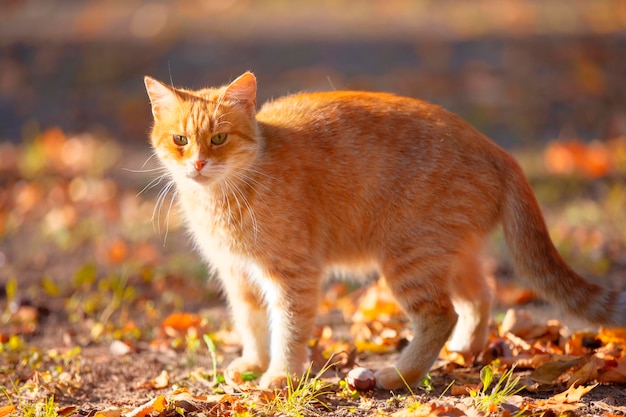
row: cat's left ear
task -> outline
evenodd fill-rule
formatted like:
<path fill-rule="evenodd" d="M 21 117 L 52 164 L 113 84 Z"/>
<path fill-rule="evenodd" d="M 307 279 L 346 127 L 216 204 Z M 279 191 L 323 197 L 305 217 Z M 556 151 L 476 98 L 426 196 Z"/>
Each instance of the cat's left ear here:
<path fill-rule="evenodd" d="M 257 88 L 256 77 L 250 72 L 246 72 L 233 81 L 226 89 L 224 93 L 224 97 L 225 99 L 237 102 L 243 105 L 246 109 L 252 113 L 254 113 L 256 109 L 256 92 Z"/>
<path fill-rule="evenodd" d="M 173 108 L 179 104 L 179 98 L 174 89 L 162 83 L 151 77 L 147 76 L 144 79 L 146 88 L 152 107 L 152 112 L 155 119 L 158 119 L 160 115 L 170 112 Z"/>

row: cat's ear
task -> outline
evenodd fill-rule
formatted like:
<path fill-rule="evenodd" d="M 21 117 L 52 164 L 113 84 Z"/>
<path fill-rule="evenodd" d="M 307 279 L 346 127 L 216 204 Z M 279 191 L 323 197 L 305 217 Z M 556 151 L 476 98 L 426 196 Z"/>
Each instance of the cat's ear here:
<path fill-rule="evenodd" d="M 179 104 L 179 98 L 174 89 L 148 76 L 144 78 L 146 88 L 152 107 L 152 112 L 155 119 L 158 119 L 160 115 L 169 112 Z"/>
<path fill-rule="evenodd" d="M 245 106 L 247 110 L 253 113 L 256 108 L 256 88 L 257 90 L 256 77 L 250 72 L 246 72 L 233 81 L 226 89 L 224 93 L 224 98 L 228 100 L 237 102 Z"/>

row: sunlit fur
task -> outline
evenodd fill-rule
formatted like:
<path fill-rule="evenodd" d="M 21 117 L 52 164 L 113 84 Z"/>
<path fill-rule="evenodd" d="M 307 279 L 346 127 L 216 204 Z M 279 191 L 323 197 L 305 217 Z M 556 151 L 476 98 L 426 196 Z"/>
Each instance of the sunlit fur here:
<path fill-rule="evenodd" d="M 291 95 L 266 104 L 256 113 L 256 78 L 248 72 L 225 87 L 195 91 L 175 89 L 146 76 L 145 80 L 155 120 L 151 139 L 155 151 L 175 183 L 180 207 L 199 251 L 217 271 L 232 310 L 233 321 L 243 343 L 243 355 L 228 366 L 228 375 L 246 371 L 265 372 L 260 382 L 263 387 L 283 384 L 287 372 L 300 373 L 307 359 L 306 345 L 311 337 L 324 274 L 334 268 L 374 269 L 384 275 L 396 298 L 412 321 L 414 336 L 394 367 L 380 369 L 376 374 L 378 386 L 389 389 L 404 386 L 398 372 L 412 385 L 420 381 L 451 334 L 449 348 L 470 354 L 480 351 L 485 344 L 491 297 L 477 258 L 484 238 L 500 222 L 519 275 L 527 277 L 542 294 L 568 311 L 601 324 L 626 325 L 626 294 L 607 290 L 583 280 L 566 265 L 552 244 L 532 190 L 514 159 L 463 120 L 439 107 L 418 100 L 380 93 L 342 91 Z M 211 137 L 226 132 L 227 142 L 213 146 Z M 172 135 L 187 136 L 188 145 L 176 146 Z"/>

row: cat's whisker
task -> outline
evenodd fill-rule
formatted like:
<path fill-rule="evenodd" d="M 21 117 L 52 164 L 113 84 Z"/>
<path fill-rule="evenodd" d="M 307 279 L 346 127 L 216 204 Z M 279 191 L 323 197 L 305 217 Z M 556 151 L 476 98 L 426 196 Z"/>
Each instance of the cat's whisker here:
<path fill-rule="evenodd" d="M 174 183 L 171 179 L 161 190 L 158 195 L 156 200 L 151 219 L 154 226 L 156 219 L 156 229 L 160 236 L 161 232 L 161 213 L 163 205 L 167 196 L 174 185 Z"/>
<path fill-rule="evenodd" d="M 226 182 L 229 183 L 233 191 L 233 195 L 236 201 L 239 208 L 240 222 L 243 220 L 242 208 L 241 204 L 237 195 L 240 197 L 247 210 L 252 226 L 254 232 L 255 240 L 258 232 L 258 226 L 256 217 L 252 208 L 247 198 L 243 192 L 239 188 L 236 184 L 231 181 L 227 179 Z"/>
<path fill-rule="evenodd" d="M 155 167 L 157 168 L 143 169 L 136 169 L 126 168 L 122 168 L 122 170 L 133 173 L 144 173 L 157 172 L 161 171 L 162 172 L 166 172 L 168 168 L 162 167 Z"/>
<path fill-rule="evenodd" d="M 153 179 L 136 194 L 136 198 L 137 197 L 141 195 L 145 192 L 151 189 L 160 184 L 163 179 L 169 175 L 165 172 L 164 174 L 157 177 Z"/>
<path fill-rule="evenodd" d="M 140 168 L 141 169 L 145 168 L 145 167 L 148 163 L 153 157 L 157 156 L 156 152 L 152 152 L 152 153 L 144 162 Z"/>
<path fill-rule="evenodd" d="M 228 186 L 231 191 L 232 196 L 235 198 L 235 202 L 236 202 L 239 213 L 239 216 L 240 222 L 243 218 L 242 207 L 237 194 L 241 195 L 241 192 L 239 191 L 237 186 L 232 181 L 225 177 L 224 181 Z"/>
<path fill-rule="evenodd" d="M 220 182 L 219 184 L 221 195 L 222 193 L 222 198 L 226 201 L 227 209 L 228 207 L 227 214 L 227 224 L 230 225 L 231 223 L 232 212 L 230 204 L 230 200 L 228 196 L 228 188 L 227 184 L 224 184 Z"/>
<path fill-rule="evenodd" d="M 167 213 L 165 231 L 165 235 L 163 241 L 163 245 L 165 246 L 169 232 L 169 223 L 171 212 L 172 207 L 174 202 L 175 201 L 178 194 L 178 189 L 175 188 L 170 200 L 170 202 Z"/>

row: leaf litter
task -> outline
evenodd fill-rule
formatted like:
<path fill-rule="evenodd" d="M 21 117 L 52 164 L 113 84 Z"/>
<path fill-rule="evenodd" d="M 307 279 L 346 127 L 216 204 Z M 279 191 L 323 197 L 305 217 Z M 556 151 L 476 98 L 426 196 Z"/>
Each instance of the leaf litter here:
<path fill-rule="evenodd" d="M 330 283 L 322 303 L 320 323 L 310 344 L 312 364 L 308 381 L 295 381 L 287 391 L 258 390 L 253 380 L 259 375 L 242 375 L 238 381 L 226 381 L 221 370 L 238 353 L 239 345 L 215 286 L 205 281 L 206 271 L 187 243 L 174 210 L 168 216 L 170 234 L 165 246 L 150 222 L 158 190 L 147 190 L 138 198 L 136 193 L 150 182 L 151 166 L 144 175 L 120 169 L 122 149 L 115 141 L 87 134 L 71 136 L 58 129 L 49 129 L 24 145 L 3 144 L 0 156 L 0 260 L 2 264 L 0 310 L 0 415 L 187 416 L 320 415 L 394 416 L 479 415 L 556 415 L 566 413 L 626 414 L 623 386 L 626 382 L 626 329 L 571 330 L 558 320 L 538 319 L 523 309 L 537 299 L 531 291 L 498 279 L 496 295 L 503 312 L 493 323 L 487 348 L 474 358 L 443 350 L 429 377 L 419 389 L 391 393 L 353 390 L 344 377 L 357 366 L 375 369 L 390 363 L 411 337 L 404 314 L 393 301 L 383 279 L 358 288 L 345 283 Z M 617 139 L 606 144 L 587 145 L 553 142 L 545 149 L 545 167 L 529 174 L 533 178 L 573 178 L 583 192 L 596 195 L 590 207 L 611 214 L 608 225 L 570 214 L 553 235 L 565 258 L 593 259 L 591 275 L 598 264 L 602 275 L 623 274 L 626 214 L 622 212 L 626 188 L 616 178 L 623 178 L 626 141 Z M 567 210 L 556 202 L 548 203 L 547 216 L 559 217 Z M 138 151 L 129 157 L 140 167 L 148 157 Z M 538 182 L 539 194 L 546 184 Z"/>

